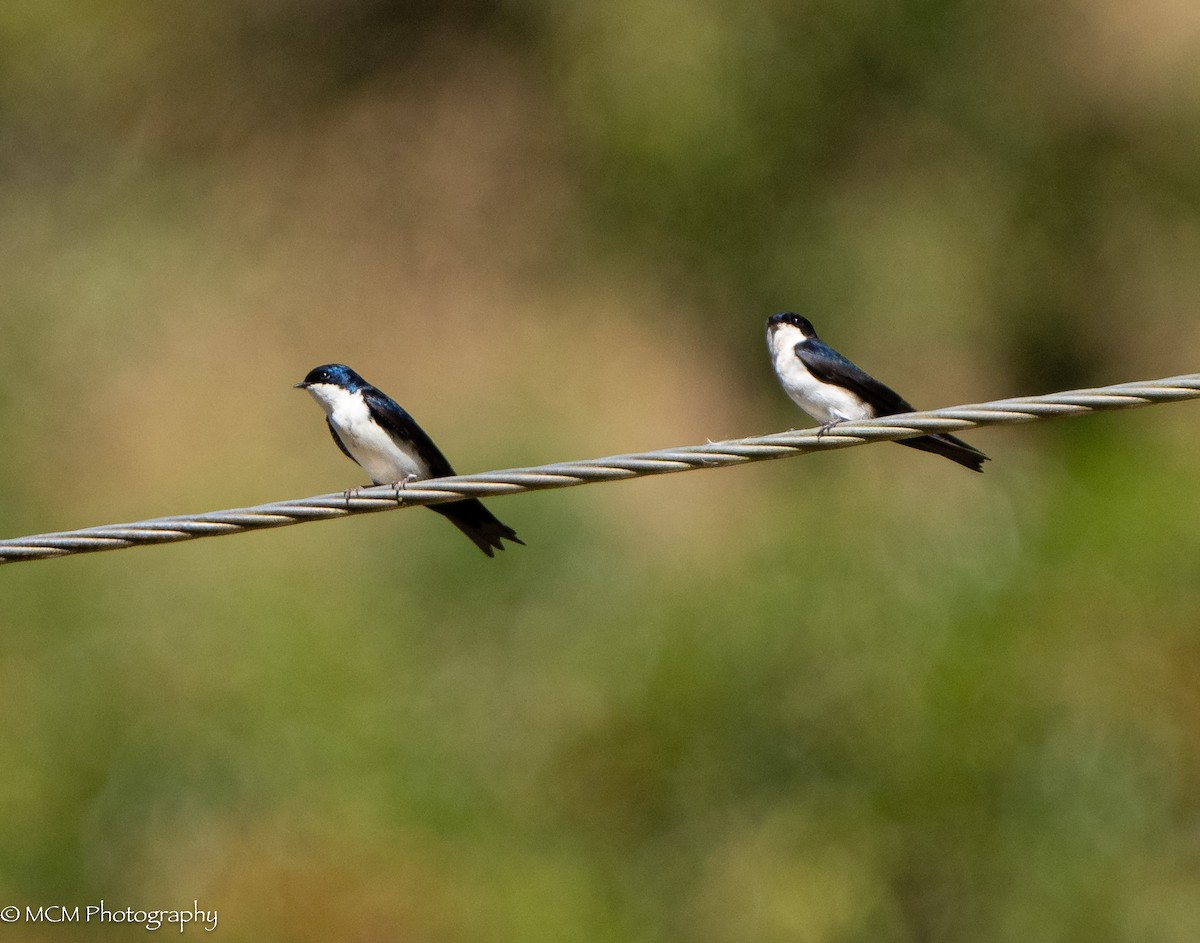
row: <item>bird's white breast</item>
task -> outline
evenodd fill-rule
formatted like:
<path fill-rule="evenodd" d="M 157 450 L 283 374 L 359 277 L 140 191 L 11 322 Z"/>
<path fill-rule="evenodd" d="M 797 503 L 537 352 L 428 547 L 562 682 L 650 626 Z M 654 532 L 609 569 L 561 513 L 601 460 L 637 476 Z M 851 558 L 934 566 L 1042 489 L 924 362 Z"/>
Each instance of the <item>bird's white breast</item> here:
<path fill-rule="evenodd" d="M 306 388 L 325 411 L 331 425 L 355 461 L 366 471 L 373 481 L 380 484 L 401 481 L 409 478 L 422 479 L 430 476 L 429 468 L 416 454 L 408 443 L 399 442 L 374 420 L 360 392 L 351 393 L 334 384 L 314 384 Z"/>
<path fill-rule="evenodd" d="M 872 411 L 856 395 L 840 387 L 816 380 L 795 353 L 795 346 L 806 339 L 800 330 L 791 325 L 782 324 L 773 331 L 770 340 L 773 366 L 787 395 L 810 416 L 822 423 L 872 418 Z"/>

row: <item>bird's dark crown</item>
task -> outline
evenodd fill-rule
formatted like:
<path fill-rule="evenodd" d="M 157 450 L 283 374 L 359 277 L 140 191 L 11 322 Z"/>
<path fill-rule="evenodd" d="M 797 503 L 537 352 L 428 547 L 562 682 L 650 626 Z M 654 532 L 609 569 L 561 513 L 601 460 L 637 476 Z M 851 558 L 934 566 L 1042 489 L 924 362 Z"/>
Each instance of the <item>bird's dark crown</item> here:
<path fill-rule="evenodd" d="M 768 328 L 783 324 L 789 325 L 797 328 L 807 337 L 816 338 L 816 332 L 811 322 L 805 317 L 793 312 L 783 312 L 772 315 L 768 320 Z"/>
<path fill-rule="evenodd" d="M 298 386 L 302 388 L 317 384 L 328 384 L 337 386 L 352 392 L 369 385 L 364 379 L 348 366 L 341 364 L 326 364 L 312 369 Z"/>

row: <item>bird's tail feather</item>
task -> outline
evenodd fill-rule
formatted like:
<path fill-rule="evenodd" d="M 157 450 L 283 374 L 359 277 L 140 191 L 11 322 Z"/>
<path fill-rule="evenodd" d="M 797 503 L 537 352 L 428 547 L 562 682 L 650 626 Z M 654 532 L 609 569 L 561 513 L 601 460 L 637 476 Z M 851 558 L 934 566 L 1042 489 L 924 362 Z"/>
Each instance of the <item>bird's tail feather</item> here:
<path fill-rule="evenodd" d="M 495 550 L 505 550 L 502 540 L 524 545 L 513 529 L 499 521 L 477 498 L 443 504 L 429 505 L 429 509 L 443 515 L 478 546 L 480 550 L 489 557 L 493 557 Z"/>
<path fill-rule="evenodd" d="M 977 472 L 982 472 L 982 462 L 989 460 L 988 456 L 964 441 L 952 435 L 943 433 L 898 441 L 898 444 L 940 455 Z"/>

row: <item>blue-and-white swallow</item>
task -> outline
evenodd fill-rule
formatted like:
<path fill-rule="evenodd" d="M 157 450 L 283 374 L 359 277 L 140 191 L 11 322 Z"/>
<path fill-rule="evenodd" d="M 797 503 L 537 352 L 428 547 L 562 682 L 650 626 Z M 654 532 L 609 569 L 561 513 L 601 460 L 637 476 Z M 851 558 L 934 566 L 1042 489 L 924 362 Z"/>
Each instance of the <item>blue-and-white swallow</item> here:
<path fill-rule="evenodd" d="M 393 400 L 344 364 L 328 364 L 312 369 L 296 388 L 307 390 L 324 410 L 330 433 L 341 451 L 364 469 L 375 484 L 395 484 L 399 492 L 408 482 L 455 475 L 453 468 L 432 440 L 408 413 Z M 448 519 L 490 557 L 497 550 L 505 549 L 502 539 L 524 545 L 514 531 L 491 514 L 477 498 L 428 506 Z"/>
<path fill-rule="evenodd" d="M 791 312 L 772 315 L 767 322 L 767 340 L 774 368 L 787 395 L 825 429 L 841 422 L 875 418 L 914 411 L 910 404 L 891 389 L 865 372 L 819 339 L 813 326 L 807 318 Z M 982 471 L 982 464 L 989 457 L 957 437 L 946 432 L 898 441 L 898 444 L 940 455 L 975 471 Z"/>

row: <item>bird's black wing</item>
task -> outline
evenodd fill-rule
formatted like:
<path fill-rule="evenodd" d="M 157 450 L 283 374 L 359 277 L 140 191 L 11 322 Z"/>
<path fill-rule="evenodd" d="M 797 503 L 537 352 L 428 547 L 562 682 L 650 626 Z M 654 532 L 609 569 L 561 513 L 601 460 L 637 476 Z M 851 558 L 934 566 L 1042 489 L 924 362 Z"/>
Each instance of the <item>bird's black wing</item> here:
<path fill-rule="evenodd" d="M 811 374 L 819 380 L 840 386 L 858 395 L 874 409 L 877 417 L 915 411 L 911 405 L 894 391 L 859 368 L 827 345 L 807 341 L 796 345 L 795 353 Z M 988 460 L 988 456 L 959 438 L 946 432 L 898 441 L 899 445 L 939 454 L 975 471 L 982 471 L 982 462 Z"/>
<path fill-rule="evenodd" d="M 369 387 L 361 391 L 374 419 L 396 440 L 410 445 L 429 468 L 431 477 L 447 477 L 455 474 L 451 465 L 432 440 L 406 411 L 379 390 Z M 524 545 L 513 529 L 499 520 L 477 499 L 466 500 L 430 505 L 429 509 L 447 518 L 478 546 L 481 551 L 489 557 L 494 556 L 494 550 L 504 550 L 503 539 Z"/>
<path fill-rule="evenodd" d="M 447 477 L 455 474 L 451 465 L 432 440 L 408 413 L 384 393 L 373 387 L 367 387 L 362 390 L 362 395 L 376 421 L 392 436 L 399 441 L 410 444 L 429 468 L 431 477 Z"/>
<path fill-rule="evenodd" d="M 876 414 L 880 416 L 913 411 L 913 407 L 897 393 L 859 368 L 836 351 L 824 344 L 807 341 L 796 345 L 795 354 L 816 379 L 842 387 L 859 396 L 875 410 Z"/>

